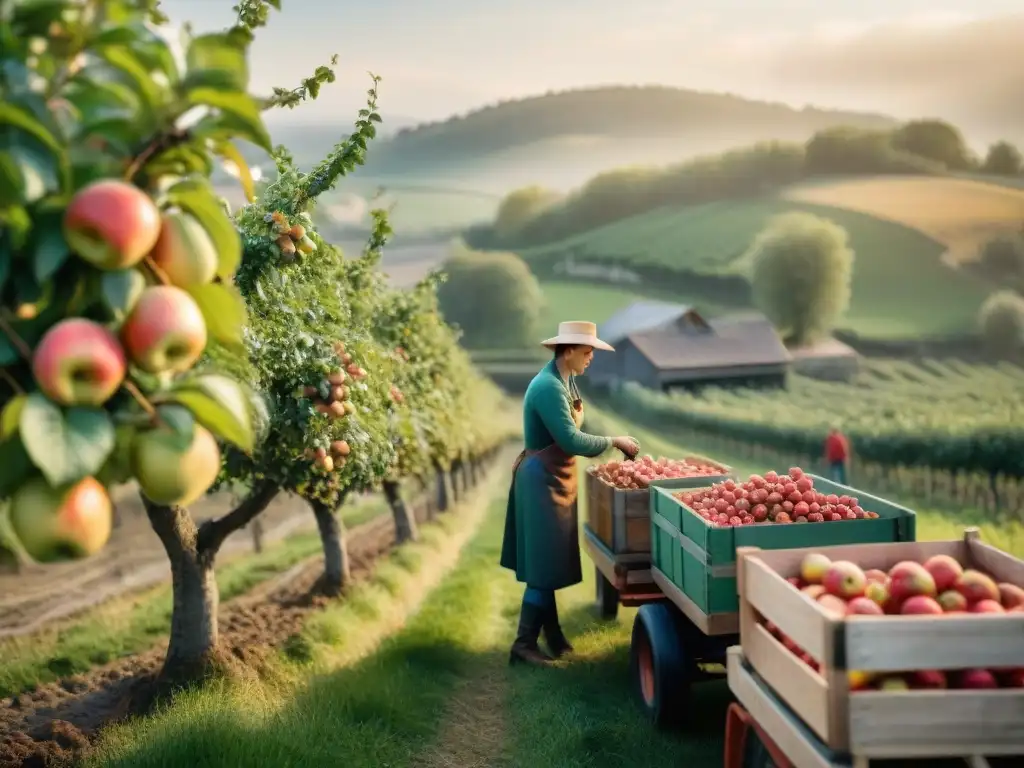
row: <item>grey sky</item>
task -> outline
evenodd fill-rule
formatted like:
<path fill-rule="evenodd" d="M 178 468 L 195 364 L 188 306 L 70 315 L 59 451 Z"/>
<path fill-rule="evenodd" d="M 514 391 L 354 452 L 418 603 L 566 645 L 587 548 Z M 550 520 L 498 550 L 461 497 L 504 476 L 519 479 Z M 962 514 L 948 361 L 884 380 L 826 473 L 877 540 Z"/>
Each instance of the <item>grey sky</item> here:
<path fill-rule="evenodd" d="M 334 53 L 340 54 L 339 81 L 317 102 L 290 116 L 318 122 L 348 117 L 360 105 L 368 69 L 383 75 L 382 100 L 385 114 L 437 119 L 503 98 L 601 83 L 659 83 L 735 93 L 790 102 L 882 110 L 902 117 L 930 113 L 961 120 L 1005 96 L 1005 112 L 1016 120 L 1024 100 L 1024 0 L 670 0 L 517 0 L 513 2 L 474 0 L 283 0 L 284 8 L 256 43 L 253 65 L 254 84 L 260 88 L 294 83 Z M 225 26 L 231 19 L 231 0 L 164 0 L 163 6 L 174 21 L 191 20 L 200 31 Z"/>

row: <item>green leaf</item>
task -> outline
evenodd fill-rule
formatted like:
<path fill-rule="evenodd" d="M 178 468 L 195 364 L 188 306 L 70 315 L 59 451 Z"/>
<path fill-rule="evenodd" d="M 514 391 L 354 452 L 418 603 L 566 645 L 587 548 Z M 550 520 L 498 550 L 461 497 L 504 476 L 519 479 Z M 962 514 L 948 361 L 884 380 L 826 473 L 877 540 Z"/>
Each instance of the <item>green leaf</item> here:
<path fill-rule="evenodd" d="M 97 472 L 103 465 L 115 447 L 115 430 L 109 415 L 103 409 L 70 408 L 65 411 L 39 393 L 31 393 L 22 409 L 19 425 L 21 438 L 31 460 L 53 486 L 65 485 Z"/>
<path fill-rule="evenodd" d="M 25 201 L 24 187 L 25 185 L 20 164 L 11 153 L 0 151 L 0 209 L 18 205 Z"/>
<path fill-rule="evenodd" d="M 136 29 L 126 25 L 110 27 L 104 30 L 94 38 L 93 43 L 94 47 L 115 46 L 130 46 L 138 40 L 139 35 Z"/>
<path fill-rule="evenodd" d="M 8 498 L 14 493 L 33 472 L 33 465 L 26 451 L 21 439 L 16 436 L 0 443 L 0 500 Z"/>
<path fill-rule="evenodd" d="M 195 417 L 189 409 L 181 405 L 164 405 L 157 408 L 159 418 L 171 431 L 173 438 L 170 444 L 176 447 L 178 451 L 185 452 L 190 448 L 193 442 L 195 434 Z"/>
<path fill-rule="evenodd" d="M 115 447 L 101 469 L 95 475 L 97 481 L 106 486 L 126 483 L 133 479 L 134 474 L 132 470 L 131 461 L 132 444 L 138 428 L 132 424 L 119 424 L 115 430 Z"/>
<path fill-rule="evenodd" d="M 157 402 L 174 402 L 188 407 L 198 422 L 222 439 L 235 445 L 245 452 L 251 452 L 254 446 L 254 432 L 249 400 L 241 384 L 226 376 L 211 374 L 198 377 L 181 384 L 178 389 L 163 393 L 153 399 Z"/>
<path fill-rule="evenodd" d="M 49 279 L 63 266 L 70 254 L 70 249 L 66 242 L 61 227 L 42 227 L 38 237 L 33 258 L 34 273 L 37 281 L 41 283 Z"/>
<path fill-rule="evenodd" d="M 244 343 L 242 333 L 247 321 L 246 303 L 234 285 L 219 283 L 211 283 L 203 285 L 192 286 L 187 289 L 202 311 L 210 337 L 222 344 L 238 348 Z"/>
<path fill-rule="evenodd" d="M 123 46 L 107 46 L 96 50 L 97 54 L 111 67 L 124 75 L 128 84 L 150 110 L 155 110 L 161 106 L 161 89 L 154 81 L 149 70 L 132 50 Z"/>
<path fill-rule="evenodd" d="M 116 322 L 123 322 L 134 306 L 142 292 L 146 287 L 146 281 L 143 275 L 136 269 L 109 271 L 102 273 L 100 287 L 103 300 Z"/>
<path fill-rule="evenodd" d="M 221 83 L 220 90 L 229 90 L 244 93 L 248 90 L 249 75 L 247 61 L 248 35 L 239 34 L 232 30 L 227 32 L 206 34 L 195 37 L 188 47 L 186 54 L 187 73 L 183 84 L 186 90 L 190 90 L 197 85 L 206 86 L 209 81 L 196 82 L 214 75 Z"/>
<path fill-rule="evenodd" d="M 218 251 L 218 264 L 217 275 L 223 280 L 227 281 L 231 280 L 241 261 L 242 244 L 241 238 L 234 224 L 227 215 L 210 185 L 204 180 L 190 179 L 174 185 L 167 192 L 168 201 L 194 216 L 208 233 Z"/>
<path fill-rule="evenodd" d="M 26 394 L 19 394 L 10 400 L 5 406 L 0 417 L 0 440 L 6 440 L 17 433 L 19 425 L 22 410 L 27 400 Z"/>
<path fill-rule="evenodd" d="M 254 181 L 248 165 L 244 157 L 235 145 L 230 140 L 221 140 L 214 145 L 216 153 L 235 166 L 243 191 L 248 202 L 252 203 L 255 199 Z"/>
<path fill-rule="evenodd" d="M 220 123 L 221 130 L 227 130 L 230 134 L 248 140 L 268 152 L 272 152 L 271 139 L 263 122 L 259 105 L 253 97 L 245 93 L 226 91 L 209 88 L 196 88 L 189 91 L 186 96 L 189 106 L 207 106 L 218 110 L 224 115 L 229 115 L 231 119 Z"/>
<path fill-rule="evenodd" d="M 62 155 L 62 147 L 50 131 L 39 121 L 35 117 L 19 108 L 10 102 L 0 101 L 0 124 L 5 124 L 11 127 L 16 128 L 32 136 L 57 155 Z"/>

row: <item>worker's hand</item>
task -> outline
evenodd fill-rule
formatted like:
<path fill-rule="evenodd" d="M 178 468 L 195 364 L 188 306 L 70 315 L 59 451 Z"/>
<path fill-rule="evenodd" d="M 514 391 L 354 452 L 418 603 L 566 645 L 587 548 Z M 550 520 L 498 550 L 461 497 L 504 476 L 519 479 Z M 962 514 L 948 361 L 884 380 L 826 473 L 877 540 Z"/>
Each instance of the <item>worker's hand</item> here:
<path fill-rule="evenodd" d="M 640 448 L 638 441 L 634 438 L 627 436 L 613 437 L 612 445 L 632 460 L 638 455 Z"/>

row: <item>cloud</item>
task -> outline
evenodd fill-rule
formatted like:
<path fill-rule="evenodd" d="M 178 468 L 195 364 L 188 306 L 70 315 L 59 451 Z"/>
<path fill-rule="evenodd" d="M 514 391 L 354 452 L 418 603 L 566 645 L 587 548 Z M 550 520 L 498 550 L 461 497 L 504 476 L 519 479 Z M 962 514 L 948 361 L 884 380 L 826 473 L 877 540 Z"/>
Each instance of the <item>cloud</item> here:
<path fill-rule="evenodd" d="M 808 91 L 811 97 L 827 97 L 830 102 L 845 98 L 863 103 L 868 99 L 880 109 L 887 109 L 901 116 L 922 115 L 942 116 L 987 139 L 1003 136 L 1019 141 L 1024 137 L 1024 13 L 977 19 L 947 14 L 860 29 L 840 37 L 820 33 L 755 53 L 768 85 Z"/>

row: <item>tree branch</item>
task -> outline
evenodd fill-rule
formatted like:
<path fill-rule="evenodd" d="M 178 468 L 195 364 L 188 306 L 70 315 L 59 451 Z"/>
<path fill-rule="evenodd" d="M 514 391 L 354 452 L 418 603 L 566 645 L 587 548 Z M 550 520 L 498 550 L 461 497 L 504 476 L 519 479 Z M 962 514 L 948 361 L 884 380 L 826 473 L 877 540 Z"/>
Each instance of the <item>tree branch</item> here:
<path fill-rule="evenodd" d="M 125 172 L 124 179 L 129 182 L 134 181 L 135 178 L 154 157 L 160 153 L 185 143 L 190 137 L 188 130 L 173 128 L 156 136 L 132 161 Z"/>
<path fill-rule="evenodd" d="M 215 555 L 230 534 L 241 529 L 267 508 L 280 491 L 280 487 L 271 481 L 264 480 L 256 483 L 246 498 L 234 509 L 222 517 L 204 522 L 200 527 L 198 549 L 209 557 Z"/>

